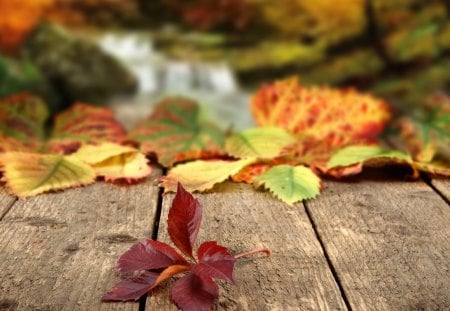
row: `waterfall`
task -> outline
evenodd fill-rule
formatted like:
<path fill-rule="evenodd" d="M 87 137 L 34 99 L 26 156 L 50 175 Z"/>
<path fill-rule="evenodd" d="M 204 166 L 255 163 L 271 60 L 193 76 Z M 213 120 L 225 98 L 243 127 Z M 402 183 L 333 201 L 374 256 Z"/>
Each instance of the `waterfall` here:
<path fill-rule="evenodd" d="M 148 115 L 152 110 L 152 103 L 165 96 L 176 95 L 184 96 L 198 100 L 206 112 L 224 128 L 232 127 L 238 130 L 252 126 L 253 122 L 249 112 L 248 103 L 249 93 L 239 87 L 231 67 L 224 61 L 205 61 L 175 60 L 171 59 L 155 49 L 150 35 L 146 33 L 106 33 L 98 39 L 100 47 L 120 60 L 137 78 L 139 82 L 139 91 L 134 98 L 118 99 L 113 107 L 117 114 L 119 119 L 129 126 L 137 122 L 136 115 Z M 140 109 L 143 113 L 136 114 L 136 109 Z"/>

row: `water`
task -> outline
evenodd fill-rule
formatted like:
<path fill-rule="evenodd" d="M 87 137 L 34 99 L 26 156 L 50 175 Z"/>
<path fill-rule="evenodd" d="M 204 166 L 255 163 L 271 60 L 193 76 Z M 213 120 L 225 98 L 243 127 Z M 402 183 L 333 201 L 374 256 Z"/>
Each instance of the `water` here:
<path fill-rule="evenodd" d="M 137 78 L 139 82 L 139 89 L 138 94 L 131 98 L 121 98 L 116 100 L 113 107 L 118 117 L 127 127 L 131 127 L 141 118 L 150 114 L 154 103 L 166 96 L 184 96 L 198 100 L 207 114 L 223 128 L 233 127 L 236 131 L 253 126 L 253 121 L 248 109 L 249 92 L 240 88 L 230 67 L 226 62 L 222 61 L 213 62 L 170 59 L 155 49 L 150 35 L 143 33 L 129 33 L 123 34 L 109 33 L 100 37 L 99 44 L 102 49 L 113 55 L 123 63 Z"/>

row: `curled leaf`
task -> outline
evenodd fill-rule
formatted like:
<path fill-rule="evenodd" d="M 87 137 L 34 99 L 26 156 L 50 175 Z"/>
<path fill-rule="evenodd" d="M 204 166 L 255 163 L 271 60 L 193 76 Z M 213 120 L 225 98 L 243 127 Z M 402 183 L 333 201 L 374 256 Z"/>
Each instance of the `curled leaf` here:
<path fill-rule="evenodd" d="M 320 180 L 309 168 L 302 166 L 279 165 L 273 167 L 254 179 L 256 186 L 263 186 L 271 191 L 276 197 L 290 205 L 301 200 L 310 199 L 316 197 L 320 191 Z"/>
<path fill-rule="evenodd" d="M 167 176 L 161 178 L 160 186 L 165 188 L 165 192 L 174 191 L 176 188 L 178 183 L 182 183 L 187 191 L 205 191 L 211 189 L 213 186 L 226 180 L 231 176 L 237 173 L 246 166 L 257 160 L 254 158 L 248 158 L 243 160 L 233 161 L 215 160 L 207 161 L 199 160 L 179 165 L 170 170 Z"/>
<path fill-rule="evenodd" d="M 265 128 L 255 128 L 247 130 L 237 134 L 235 134 L 226 139 L 225 148 L 226 152 L 230 155 L 239 158 L 243 158 L 256 157 L 260 159 L 270 159 L 279 156 L 282 150 L 286 147 L 294 143 L 296 140 L 295 136 L 286 131 L 285 129 L 273 127 L 267 127 Z"/>
<path fill-rule="evenodd" d="M 152 115 L 146 120 L 140 123 L 129 135 L 141 144 L 141 151 L 147 154 L 155 153 L 160 163 L 166 167 L 170 167 L 175 163 L 188 160 L 203 159 L 223 155 L 224 136 L 220 129 L 213 124 L 202 120 L 200 116 L 200 109 L 197 103 L 188 99 L 178 98 L 169 98 L 160 102 L 156 107 Z"/>

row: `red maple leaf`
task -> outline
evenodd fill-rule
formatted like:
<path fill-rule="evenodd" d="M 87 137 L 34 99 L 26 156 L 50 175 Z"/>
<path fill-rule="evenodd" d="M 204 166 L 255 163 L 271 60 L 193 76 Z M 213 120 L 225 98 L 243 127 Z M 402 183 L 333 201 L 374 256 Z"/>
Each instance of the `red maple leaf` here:
<path fill-rule="evenodd" d="M 137 300 L 143 295 L 147 294 L 163 281 L 177 274 L 182 273 L 187 273 L 174 283 L 171 290 L 171 299 L 181 310 L 209 310 L 217 298 L 220 290 L 213 279 L 220 279 L 235 284 L 233 272 L 236 259 L 248 255 L 259 252 L 270 253 L 267 249 L 258 250 L 234 256 L 224 246 L 218 245 L 216 241 L 208 241 L 201 244 L 197 251 L 197 259 L 193 253 L 193 247 L 196 241 L 200 226 L 202 215 L 202 207 L 198 201 L 178 183 L 178 189 L 168 216 L 168 232 L 171 240 L 182 253 L 192 260 L 188 261 L 173 248 L 165 243 L 152 240 L 144 240 L 134 245 L 119 258 L 116 267 L 117 272 L 124 276 L 123 280 L 113 286 L 112 290 L 103 295 L 102 301 L 122 301 Z"/>

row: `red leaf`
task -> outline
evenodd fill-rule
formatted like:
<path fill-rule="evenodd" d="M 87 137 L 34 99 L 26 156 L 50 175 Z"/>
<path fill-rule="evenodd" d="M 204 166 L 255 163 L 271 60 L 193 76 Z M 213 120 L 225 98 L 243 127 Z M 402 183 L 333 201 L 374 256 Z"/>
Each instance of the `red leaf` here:
<path fill-rule="evenodd" d="M 202 208 L 199 202 L 190 193 L 185 190 L 181 184 L 178 184 L 178 189 L 168 216 L 168 232 L 171 239 L 176 246 L 186 255 L 193 258 L 192 249 L 197 237 L 200 226 L 202 215 Z"/>
<path fill-rule="evenodd" d="M 177 281 L 173 284 L 171 292 L 171 298 L 178 307 L 184 311 L 207 311 L 211 308 L 218 296 L 219 288 L 212 278 L 190 273 Z"/>
<path fill-rule="evenodd" d="M 135 271 L 156 269 L 165 268 L 171 265 L 188 265 L 190 264 L 171 247 L 164 243 L 152 240 L 143 240 L 133 246 L 121 256 L 116 265 L 116 270 L 120 273 L 130 273 Z"/>
<path fill-rule="evenodd" d="M 218 245 L 216 241 L 208 241 L 200 245 L 198 252 L 199 263 L 194 266 L 193 270 L 196 274 L 208 277 L 216 278 L 225 280 L 234 283 L 233 272 L 235 262 L 235 258 L 229 253 L 227 248 L 222 246 Z"/>
<path fill-rule="evenodd" d="M 102 301 L 124 301 L 137 300 L 143 295 L 147 293 L 152 287 L 159 275 L 159 273 L 147 271 L 140 275 L 126 280 L 121 281 L 114 285 L 113 289 L 102 296 Z"/>

